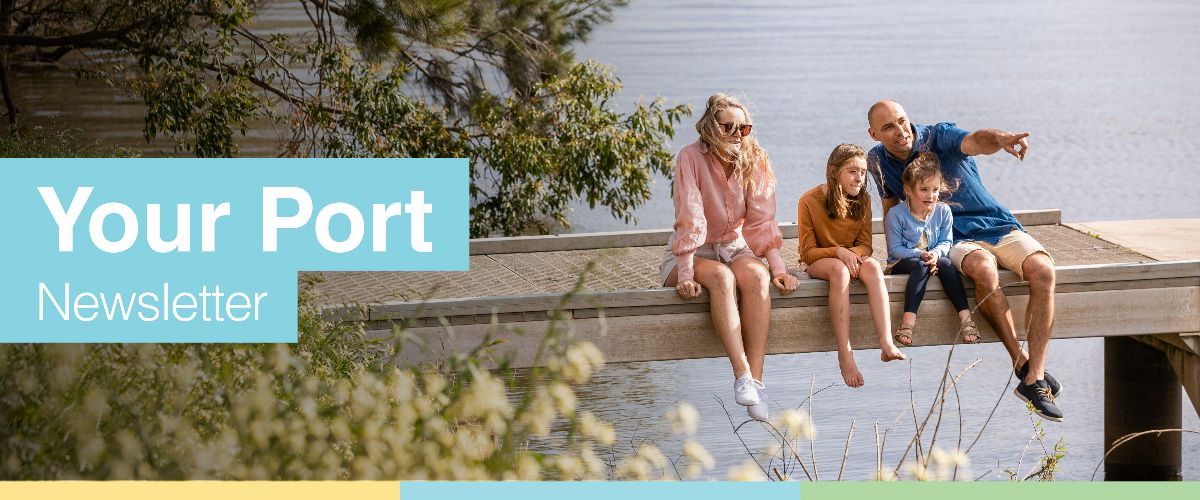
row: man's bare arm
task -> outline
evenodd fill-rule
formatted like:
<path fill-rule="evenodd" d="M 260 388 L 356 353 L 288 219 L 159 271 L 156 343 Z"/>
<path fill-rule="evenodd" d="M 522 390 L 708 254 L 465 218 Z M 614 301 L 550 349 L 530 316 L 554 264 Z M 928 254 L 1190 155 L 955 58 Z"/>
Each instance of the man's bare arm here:
<path fill-rule="evenodd" d="M 963 140 L 960 147 L 963 154 L 970 156 L 994 154 L 1002 149 L 1017 158 L 1023 160 L 1028 150 L 1028 144 L 1026 139 L 1029 135 L 1029 132 L 1011 133 L 995 129 L 981 129 L 968 134 Z"/>

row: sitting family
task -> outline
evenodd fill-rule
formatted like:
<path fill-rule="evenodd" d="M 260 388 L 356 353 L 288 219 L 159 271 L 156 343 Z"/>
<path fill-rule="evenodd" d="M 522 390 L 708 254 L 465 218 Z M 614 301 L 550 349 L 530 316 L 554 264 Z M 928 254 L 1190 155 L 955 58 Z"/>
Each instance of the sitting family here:
<path fill-rule="evenodd" d="M 910 123 L 904 109 L 894 101 L 879 101 L 868 110 L 869 137 L 880 143 L 868 152 L 853 144 L 838 144 L 827 160 L 825 182 L 805 192 L 798 201 L 799 264 L 810 276 L 828 282 L 828 304 L 842 377 L 850 388 L 866 383 L 855 362 L 850 341 L 850 283 L 858 279 L 866 289 L 869 307 L 884 362 L 907 359 L 896 345 L 911 346 L 918 342 L 917 312 L 930 276 L 937 276 L 960 318 L 959 338 L 966 343 L 980 342 L 980 332 L 972 320 L 960 271 L 972 280 L 979 309 L 1007 350 L 1019 381 L 1014 393 L 1044 419 L 1061 422 L 1063 415 L 1054 402 L 1062 387 L 1044 368 L 1054 313 L 1055 270 L 1051 256 L 983 186 L 973 157 L 1005 151 L 1023 161 L 1028 148 L 1027 133 L 1014 134 L 990 128 L 969 132 L 947 122 L 927 126 Z M 770 286 L 787 295 L 800 286 L 781 257 L 782 235 L 776 217 L 775 176 L 769 157 L 754 135 L 749 109 L 728 95 L 712 95 L 695 127 L 700 139 L 682 149 L 676 160 L 673 190 L 676 223 L 660 268 L 661 282 L 689 300 L 708 290 L 712 323 L 733 368 L 735 399 L 752 418 L 764 420 L 769 416 L 763 373 L 770 316 Z M 1026 315 L 1028 353 L 1019 344 L 1010 307 L 999 282 L 998 266 L 1010 270 L 1029 283 L 1029 298 Z M 873 178 L 883 207 L 887 239 L 887 265 L 872 258 L 872 205 L 866 179 Z M 887 274 L 908 275 L 901 325 L 892 331 L 890 303 L 883 276 Z"/>

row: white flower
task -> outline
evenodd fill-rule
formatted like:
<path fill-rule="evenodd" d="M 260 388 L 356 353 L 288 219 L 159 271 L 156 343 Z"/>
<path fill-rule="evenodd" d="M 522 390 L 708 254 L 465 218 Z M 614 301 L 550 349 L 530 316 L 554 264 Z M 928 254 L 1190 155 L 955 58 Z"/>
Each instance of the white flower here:
<path fill-rule="evenodd" d="M 551 428 L 551 424 L 555 419 L 556 415 L 554 406 L 550 396 L 545 389 L 539 389 L 530 404 L 518 419 L 524 424 L 529 433 L 535 436 L 543 437 L 549 435 Z"/>
<path fill-rule="evenodd" d="M 956 449 L 949 453 L 949 463 L 954 466 L 965 467 L 970 465 L 970 460 L 967 454 L 960 450 Z"/>
<path fill-rule="evenodd" d="M 311 419 L 317 417 L 317 402 L 310 397 L 304 397 L 299 404 L 300 413 L 307 418 Z"/>
<path fill-rule="evenodd" d="M 568 348 L 564 356 L 565 360 L 565 365 L 562 370 L 563 376 L 573 384 L 580 384 L 586 382 L 591 376 L 593 372 L 604 365 L 604 356 L 595 345 L 586 341 L 581 341 L 575 343 Z"/>
<path fill-rule="evenodd" d="M 648 480 L 650 477 L 650 465 L 644 459 L 639 456 L 634 456 L 624 460 L 618 465 L 617 470 L 618 475 L 621 479 L 632 480 Z"/>
<path fill-rule="evenodd" d="M 697 432 L 699 416 L 698 412 L 694 406 L 686 402 L 681 402 L 677 407 L 669 411 L 667 417 L 671 421 L 674 434 L 682 434 L 693 435 Z"/>
<path fill-rule="evenodd" d="M 757 463 L 751 460 L 746 460 L 742 465 L 730 471 L 729 475 L 729 479 L 735 481 L 763 481 L 767 479 L 760 468 Z"/>
<path fill-rule="evenodd" d="M 483 417 L 487 428 L 493 432 L 502 432 L 506 424 L 507 419 L 511 417 L 514 411 L 510 402 L 506 397 L 507 393 L 503 383 L 485 371 L 472 369 L 473 379 L 455 406 L 459 417 L 468 418 Z"/>
<path fill-rule="evenodd" d="M 694 478 L 698 476 L 706 470 L 712 469 L 715 465 L 714 459 L 700 443 L 693 440 L 689 440 L 684 444 L 683 451 L 683 455 L 688 458 L 688 465 L 685 472 L 688 478 Z"/>
<path fill-rule="evenodd" d="M 615 440 L 615 432 L 611 424 L 598 419 L 592 412 L 585 411 L 580 413 L 579 420 L 580 432 L 585 436 L 591 437 L 598 443 L 607 446 L 612 444 Z"/>
<path fill-rule="evenodd" d="M 575 411 L 576 401 L 576 396 L 571 387 L 564 383 L 560 382 L 555 382 L 549 387 L 549 392 L 553 399 L 556 410 L 561 414 L 565 416 L 573 415 Z"/>
<path fill-rule="evenodd" d="M 272 360 L 272 366 L 274 373 L 281 375 L 286 374 L 292 362 L 292 356 L 289 348 L 287 344 L 275 344 Z"/>
<path fill-rule="evenodd" d="M 516 471 L 516 479 L 526 481 L 536 480 L 539 479 L 541 467 L 536 460 L 528 454 L 523 453 L 517 460 Z"/>
<path fill-rule="evenodd" d="M 930 463 L 936 466 L 936 478 L 942 480 L 950 480 L 955 478 L 955 468 L 967 468 L 970 462 L 966 454 L 957 449 L 947 452 L 935 447 L 930 453 Z"/>
<path fill-rule="evenodd" d="M 880 481 L 896 481 L 898 478 L 893 471 L 884 469 L 885 470 L 878 470 L 873 472 L 870 477 L 871 480 Z"/>
<path fill-rule="evenodd" d="M 920 481 L 929 481 L 935 479 L 929 469 L 925 467 L 923 463 L 919 461 L 915 461 L 908 464 L 905 468 L 906 470 L 913 479 Z"/>
<path fill-rule="evenodd" d="M 565 481 L 572 480 L 580 476 L 584 469 L 584 465 L 582 461 L 575 457 L 567 455 L 555 457 L 553 463 L 555 468 L 557 468 L 560 474 L 559 479 Z"/>
<path fill-rule="evenodd" d="M 930 451 L 930 460 L 933 464 L 937 465 L 941 465 L 947 463 L 949 459 L 949 455 L 939 448 L 935 447 Z"/>
<path fill-rule="evenodd" d="M 607 468 L 606 464 L 596 453 L 589 443 L 585 443 L 580 448 L 579 456 L 585 467 L 586 473 L 583 479 L 590 480 L 604 479 L 604 474 Z"/>
<path fill-rule="evenodd" d="M 656 467 L 661 470 L 665 471 L 670 464 L 670 461 L 656 446 L 648 444 L 642 444 L 639 448 L 637 454 L 641 458 L 645 459 L 647 463 Z"/>
<path fill-rule="evenodd" d="M 107 393 L 100 389 L 92 388 L 84 398 L 84 413 L 88 418 L 88 420 L 99 420 L 107 415 L 110 409 Z"/>
<path fill-rule="evenodd" d="M 423 375 L 424 388 L 424 392 L 429 395 L 434 396 L 442 394 L 444 392 L 448 385 L 446 378 L 439 374 L 435 373 L 427 373 Z"/>
<path fill-rule="evenodd" d="M 816 430 L 808 416 L 805 412 L 793 409 L 783 411 L 776 422 L 776 426 L 782 428 L 785 434 L 794 433 L 797 437 L 807 440 L 812 440 L 816 435 Z"/>

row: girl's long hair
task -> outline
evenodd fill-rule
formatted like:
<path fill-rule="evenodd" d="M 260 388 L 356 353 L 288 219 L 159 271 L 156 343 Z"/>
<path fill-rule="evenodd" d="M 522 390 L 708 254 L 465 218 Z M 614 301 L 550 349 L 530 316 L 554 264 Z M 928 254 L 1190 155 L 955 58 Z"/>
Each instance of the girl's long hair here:
<path fill-rule="evenodd" d="M 827 180 L 826 211 L 829 218 L 847 218 L 860 221 L 866 218 L 871 202 L 867 187 L 865 183 L 856 196 L 847 196 L 838 181 L 839 176 L 846 163 L 850 160 L 857 157 L 865 160 L 866 154 L 862 148 L 853 144 L 840 144 L 831 152 L 827 164 Z"/>
<path fill-rule="evenodd" d="M 774 187 L 776 180 L 767 152 L 759 144 L 754 134 L 744 137 L 739 148 L 726 142 L 717 119 L 718 112 L 734 108 L 742 110 L 745 115 L 747 124 L 753 123 L 749 110 L 735 98 L 718 92 L 709 98 L 704 112 L 695 125 L 700 138 L 712 154 L 725 165 L 733 165 L 733 179 L 741 184 L 744 190 L 760 195 L 766 190 Z"/>

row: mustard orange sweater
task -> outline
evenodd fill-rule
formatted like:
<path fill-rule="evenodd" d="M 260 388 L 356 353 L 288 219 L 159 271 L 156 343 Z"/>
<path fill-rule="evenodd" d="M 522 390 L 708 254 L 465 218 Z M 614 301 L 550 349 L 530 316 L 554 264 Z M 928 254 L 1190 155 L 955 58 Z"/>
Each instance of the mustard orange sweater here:
<path fill-rule="evenodd" d="M 836 258 L 837 247 L 846 247 L 862 257 L 870 256 L 873 252 L 871 230 L 871 207 L 867 205 L 865 221 L 857 221 L 846 218 L 833 219 L 828 216 L 825 209 L 825 194 L 822 189 L 823 185 L 819 185 L 803 193 L 798 202 L 798 215 L 799 253 L 801 262 L 811 264 L 823 258 Z"/>

